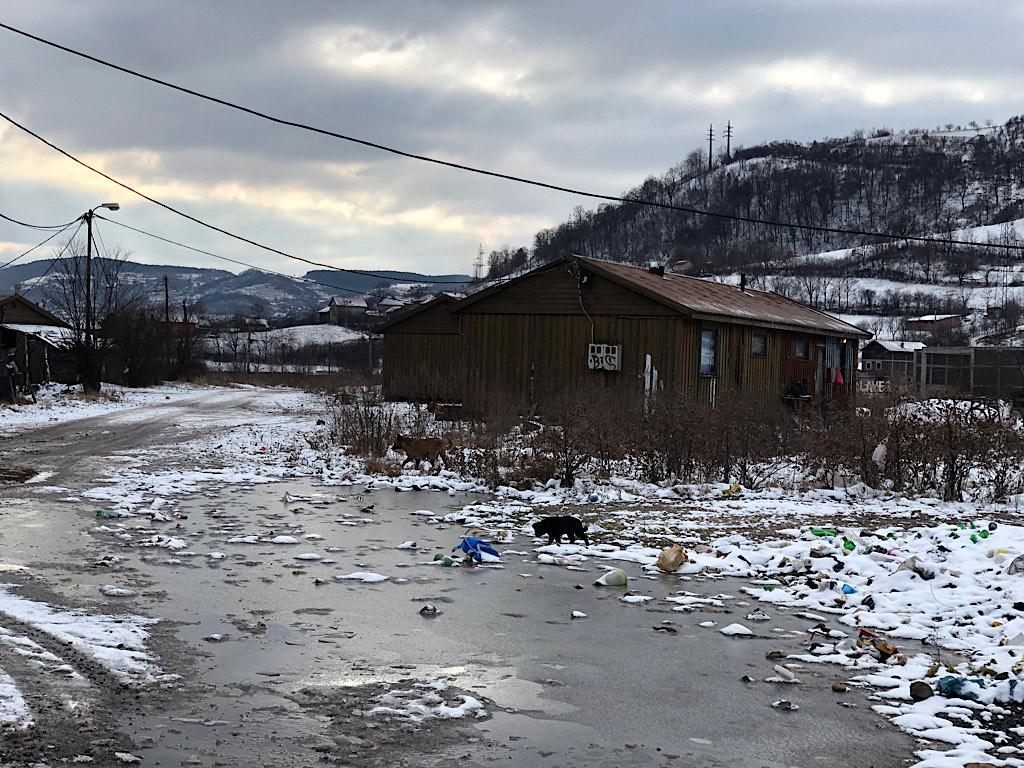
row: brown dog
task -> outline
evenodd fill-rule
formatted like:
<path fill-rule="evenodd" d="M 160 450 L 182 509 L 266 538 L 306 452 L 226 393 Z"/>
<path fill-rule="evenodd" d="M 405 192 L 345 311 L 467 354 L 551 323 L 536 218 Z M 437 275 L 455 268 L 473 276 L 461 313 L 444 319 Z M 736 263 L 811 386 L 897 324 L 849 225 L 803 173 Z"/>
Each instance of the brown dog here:
<path fill-rule="evenodd" d="M 452 448 L 451 443 L 435 437 L 412 437 L 399 434 L 396 439 L 392 449 L 398 451 L 403 451 L 407 457 L 402 463 L 403 469 L 408 462 L 413 461 L 416 468 L 419 468 L 420 462 L 425 460 L 430 462 L 431 466 L 436 466 L 439 458 L 447 465 L 447 457 L 444 450 Z"/>

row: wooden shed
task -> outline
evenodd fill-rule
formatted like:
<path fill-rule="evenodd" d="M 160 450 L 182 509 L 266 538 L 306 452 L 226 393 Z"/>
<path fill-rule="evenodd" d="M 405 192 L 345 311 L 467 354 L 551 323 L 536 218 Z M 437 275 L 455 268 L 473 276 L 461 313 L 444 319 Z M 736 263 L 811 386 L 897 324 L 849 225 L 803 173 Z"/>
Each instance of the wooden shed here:
<path fill-rule="evenodd" d="M 712 402 L 728 389 L 777 400 L 794 391 L 829 397 L 838 378 L 846 389 L 855 386 L 857 339 L 869 337 L 863 330 L 778 295 L 672 273 L 580 257 L 566 257 L 455 302 L 439 302 L 402 315 L 384 325 L 384 391 L 387 398 L 462 402 L 469 413 L 485 413 L 495 402 L 510 403 L 524 410 L 542 408 L 545 401 L 565 391 L 578 391 L 595 386 L 611 388 L 626 398 L 669 394 Z"/>
<path fill-rule="evenodd" d="M 74 364 L 69 350 L 73 342 L 72 330 L 64 321 L 21 295 L 0 296 L 0 352 L 13 354 L 21 374 L 19 386 L 26 387 L 36 383 L 54 380 L 68 382 L 74 380 Z"/>

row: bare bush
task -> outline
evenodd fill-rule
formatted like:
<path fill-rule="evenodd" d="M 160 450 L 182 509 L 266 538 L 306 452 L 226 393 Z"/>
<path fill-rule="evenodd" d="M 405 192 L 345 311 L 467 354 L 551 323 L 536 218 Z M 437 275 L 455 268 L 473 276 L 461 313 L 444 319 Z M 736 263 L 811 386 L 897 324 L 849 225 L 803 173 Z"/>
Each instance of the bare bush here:
<path fill-rule="evenodd" d="M 328 400 L 327 407 L 329 433 L 333 442 L 345 446 L 350 452 L 372 459 L 379 459 L 386 456 L 403 424 L 393 404 L 383 403 L 372 390 L 363 390 L 357 397 L 334 397 Z"/>

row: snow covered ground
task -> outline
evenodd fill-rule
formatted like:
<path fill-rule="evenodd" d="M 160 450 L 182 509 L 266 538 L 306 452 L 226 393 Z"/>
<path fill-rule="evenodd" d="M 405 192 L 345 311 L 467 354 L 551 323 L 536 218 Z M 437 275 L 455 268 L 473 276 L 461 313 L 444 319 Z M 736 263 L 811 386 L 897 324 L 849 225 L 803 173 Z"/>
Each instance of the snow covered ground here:
<path fill-rule="evenodd" d="M 11 434 L 58 423 L 87 418 L 164 402 L 172 402 L 194 396 L 201 390 L 187 385 L 179 385 L 134 389 L 104 383 L 102 394 L 94 396 L 83 396 L 80 386 L 68 386 L 57 384 L 44 385 L 37 397 L 38 403 L 14 407 L 0 403 L 0 435 Z"/>
<path fill-rule="evenodd" d="M 533 543 L 532 551 L 538 565 L 572 570 L 587 565 L 633 564 L 651 580 L 628 585 L 621 610 L 665 609 L 684 615 L 712 603 L 727 609 L 741 600 L 758 600 L 761 611 L 742 610 L 743 618 L 700 622 L 720 642 L 750 642 L 743 637 L 772 631 L 774 606 L 796 609 L 806 620 L 802 652 L 780 660 L 774 677 L 793 688 L 786 700 L 799 702 L 799 671 L 813 665 L 833 665 L 854 674 L 853 684 L 870 690 L 874 710 L 922 741 L 918 768 L 947 768 L 975 762 L 1024 767 L 1018 722 L 1024 693 L 1017 680 L 1024 671 L 1024 541 L 1019 508 L 1011 504 L 952 503 L 874 491 L 859 484 L 848 489 L 746 489 L 723 485 L 652 485 L 614 477 L 561 489 L 555 481 L 526 490 L 502 487 L 455 512 L 440 514 L 424 509 L 416 518 L 426 524 L 459 526 L 506 545 L 532 535 L 531 522 L 546 514 L 578 514 L 587 524 L 591 545 Z M 301 477 L 321 482 L 325 495 L 283 496 L 285 505 L 327 506 L 329 487 L 435 491 L 446 494 L 487 490 L 482 482 L 446 471 L 389 476 L 365 474 L 361 461 L 327 445 L 324 427 L 315 424 L 322 406 L 315 396 L 280 389 L 253 410 L 243 425 L 234 414 L 204 416 L 201 436 L 155 448 L 123 453 L 100 484 L 67 501 L 85 500 L 102 511 L 92 533 L 160 554 L 166 563 L 224 558 L 222 549 L 201 549 L 187 527 L 176 526 L 180 501 L 224 485 L 245 487 Z M 146 650 L 147 621 L 139 617 L 89 616 L 26 599 L 0 584 L 0 609 L 93 656 L 126 682 L 152 682 L 162 674 Z M 382 694 L 377 713 L 407 718 L 474 716 L 483 705 L 471 697 L 448 701 L 442 689 L 414 688 Z M 331 553 L 296 525 L 269 533 L 232 528 L 228 545 L 292 548 L 293 559 L 331 568 Z M 0 671 L 0 721 L 23 725 L 29 715 L 17 690 Z M 668 543 L 682 544 L 688 559 L 668 586 L 654 563 Z M 693 588 L 697 582 L 727 577 L 744 580 L 743 593 L 700 596 Z M 392 577 L 369 570 L 339 569 L 335 581 L 390 587 Z M 338 513 L 336 523 L 355 527 L 369 521 L 367 514 Z"/>

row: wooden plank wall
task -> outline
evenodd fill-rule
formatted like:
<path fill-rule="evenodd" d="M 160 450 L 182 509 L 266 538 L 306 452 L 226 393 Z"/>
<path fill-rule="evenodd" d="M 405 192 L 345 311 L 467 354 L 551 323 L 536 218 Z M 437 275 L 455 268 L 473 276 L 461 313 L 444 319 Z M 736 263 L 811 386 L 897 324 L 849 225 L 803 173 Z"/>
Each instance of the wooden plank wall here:
<path fill-rule="evenodd" d="M 608 387 L 624 398 L 643 398 L 648 382 L 648 357 L 657 374 L 657 392 L 709 401 L 735 388 L 776 402 L 791 384 L 804 379 L 811 394 L 815 394 L 820 353 L 827 348 L 835 357 L 835 341 L 825 344 L 828 337 L 726 323 L 707 323 L 688 318 L 663 305 L 594 275 L 581 292 L 574 279 L 558 266 L 510 286 L 451 315 L 446 304 L 384 331 L 384 389 L 388 398 L 463 402 L 470 413 L 484 413 L 501 405 L 526 410 L 541 408 L 565 390 L 584 391 L 593 387 Z M 589 342 L 622 345 L 622 369 L 618 372 L 592 371 L 587 368 L 586 355 Z M 718 332 L 716 376 L 699 376 L 700 334 L 704 327 Z M 755 357 L 751 352 L 754 333 L 767 336 L 767 355 Z M 808 340 L 808 360 L 796 359 L 794 341 L 802 338 Z M 853 387 L 851 368 L 846 382 Z"/>

